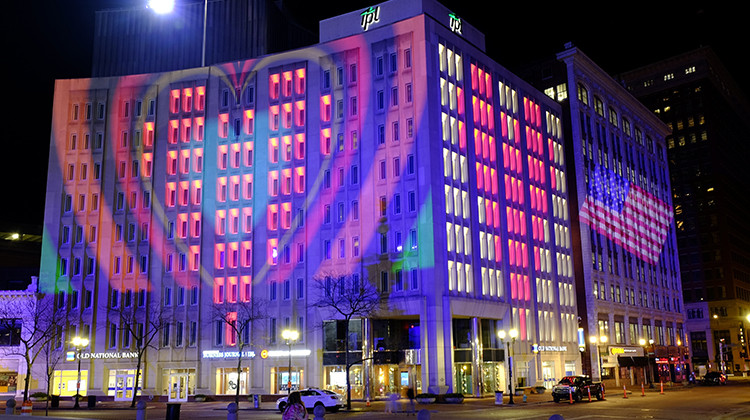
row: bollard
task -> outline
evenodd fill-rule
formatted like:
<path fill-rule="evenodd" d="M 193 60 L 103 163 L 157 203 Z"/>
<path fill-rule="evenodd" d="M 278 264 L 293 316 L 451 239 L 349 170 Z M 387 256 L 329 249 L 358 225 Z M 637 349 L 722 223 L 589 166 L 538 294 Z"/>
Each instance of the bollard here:
<path fill-rule="evenodd" d="M 627 386 L 623 385 L 623 398 L 627 399 L 628 398 L 627 393 L 626 387 Z"/>
<path fill-rule="evenodd" d="M 318 405 L 314 407 L 313 412 L 314 416 L 314 420 L 323 420 L 325 415 L 325 409 L 322 405 Z"/>
<path fill-rule="evenodd" d="M 664 381 L 660 382 L 660 394 L 664 394 L 663 386 L 663 382 Z"/>
<path fill-rule="evenodd" d="M 525 404 L 527 401 L 527 395 L 524 393 L 522 400 Z"/>
<path fill-rule="evenodd" d="M 570 387 L 569 388 L 570 404 L 573 404 L 574 403 L 573 399 L 572 386 Z"/>
<path fill-rule="evenodd" d="M 166 408 L 166 420 L 179 420 L 180 416 L 180 406 L 182 406 L 178 403 L 167 403 Z"/>
<path fill-rule="evenodd" d="M 591 386 L 587 387 L 588 399 L 589 402 L 593 401 L 591 399 L 590 387 Z"/>
<path fill-rule="evenodd" d="M 605 388 L 604 383 L 601 383 L 602 397 L 602 399 L 605 399 Z"/>
<path fill-rule="evenodd" d="M 15 413 L 16 402 L 14 398 L 10 398 L 10 399 L 6 401 L 6 405 L 5 414 L 8 415 L 14 415 Z"/>
<path fill-rule="evenodd" d="M 645 397 L 645 390 L 643 382 L 642 381 L 641 387 L 642 393 L 642 397 Z"/>
<path fill-rule="evenodd" d="M 146 420 L 146 402 L 141 400 L 137 402 L 136 409 L 136 420 Z"/>
<path fill-rule="evenodd" d="M 232 402 L 227 405 L 227 420 L 237 420 L 238 418 L 238 411 L 237 404 L 233 402 Z"/>
<path fill-rule="evenodd" d="M 21 415 L 24 416 L 32 416 L 33 405 L 31 401 L 27 400 L 22 403 L 21 411 Z"/>
<path fill-rule="evenodd" d="M 429 420 L 431 416 L 430 412 L 426 409 L 421 409 L 417 414 L 417 420 Z"/>

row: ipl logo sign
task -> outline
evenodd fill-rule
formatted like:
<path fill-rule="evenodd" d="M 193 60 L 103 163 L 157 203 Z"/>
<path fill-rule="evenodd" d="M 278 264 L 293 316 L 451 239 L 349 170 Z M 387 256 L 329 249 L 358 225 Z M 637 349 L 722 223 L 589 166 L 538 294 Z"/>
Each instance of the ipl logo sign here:
<path fill-rule="evenodd" d="M 450 23 L 449 25 L 452 32 L 462 35 L 462 22 L 460 18 L 458 17 L 453 13 L 451 13 L 450 15 L 449 13 Z"/>
<path fill-rule="evenodd" d="M 375 7 L 370 6 L 370 8 L 361 13 L 362 18 L 361 19 L 361 26 L 365 32 L 368 30 L 370 25 L 379 22 L 379 6 Z"/>

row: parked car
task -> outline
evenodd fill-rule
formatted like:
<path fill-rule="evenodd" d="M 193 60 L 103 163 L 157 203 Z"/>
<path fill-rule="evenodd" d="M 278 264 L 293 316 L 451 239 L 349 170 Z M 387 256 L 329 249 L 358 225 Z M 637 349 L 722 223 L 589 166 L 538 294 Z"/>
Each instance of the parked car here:
<path fill-rule="evenodd" d="M 586 376 L 568 376 L 562 378 L 557 385 L 552 388 L 552 395 L 554 402 L 565 401 L 569 401 L 572 394 L 574 402 L 578 402 L 588 397 L 590 391 L 591 397 L 601 400 L 604 398 L 604 389 L 601 383 L 591 381 L 590 377 Z"/>
<path fill-rule="evenodd" d="M 307 388 L 299 391 L 303 403 L 308 410 L 312 410 L 316 406 L 320 405 L 324 406 L 326 410 L 333 412 L 337 411 L 344 406 L 344 397 L 341 395 L 331 391 L 323 389 L 311 388 Z M 277 400 L 277 407 L 282 413 L 287 404 L 287 397 L 282 397 Z"/>
<path fill-rule="evenodd" d="M 705 374 L 701 382 L 701 383 L 705 385 L 725 385 L 727 380 L 726 375 L 720 372 L 712 371 Z"/>

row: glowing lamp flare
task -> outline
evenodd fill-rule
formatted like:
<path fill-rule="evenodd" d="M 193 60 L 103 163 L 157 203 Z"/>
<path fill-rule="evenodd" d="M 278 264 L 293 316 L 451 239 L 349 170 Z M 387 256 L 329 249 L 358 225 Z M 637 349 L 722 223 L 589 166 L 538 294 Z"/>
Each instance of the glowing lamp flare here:
<path fill-rule="evenodd" d="M 150 0 L 148 3 L 148 7 L 152 9 L 155 13 L 160 14 L 166 14 L 171 13 L 174 8 L 175 3 L 174 0 Z"/>

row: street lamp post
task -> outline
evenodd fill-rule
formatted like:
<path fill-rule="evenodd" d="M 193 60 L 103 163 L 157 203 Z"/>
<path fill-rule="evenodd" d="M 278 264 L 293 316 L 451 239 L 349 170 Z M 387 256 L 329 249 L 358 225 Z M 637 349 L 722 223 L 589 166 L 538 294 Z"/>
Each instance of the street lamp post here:
<path fill-rule="evenodd" d="M 608 339 L 606 335 L 602 335 L 598 337 L 596 336 L 590 336 L 589 341 L 596 346 L 596 349 L 598 357 L 598 362 L 599 380 L 602 381 L 602 373 L 603 369 L 602 364 L 602 360 L 600 348 L 600 344 L 605 345 Z"/>
<path fill-rule="evenodd" d="M 513 398 L 515 390 L 513 379 L 513 348 L 515 340 L 518 335 L 518 331 L 515 329 L 511 329 L 508 333 L 508 338 L 506 341 L 506 331 L 502 330 L 498 331 L 498 335 L 500 339 L 505 345 L 508 350 L 508 361 L 509 383 L 510 392 L 509 395 L 509 404 L 514 404 L 514 400 Z"/>
<path fill-rule="evenodd" d="M 288 394 L 291 394 L 292 378 L 291 350 L 292 342 L 297 340 L 299 336 L 298 331 L 294 330 L 286 329 L 282 331 L 282 338 L 284 338 L 288 347 L 288 384 L 287 382 L 288 390 Z"/>
<path fill-rule="evenodd" d="M 79 398 L 81 379 L 81 353 L 83 348 L 88 346 L 89 342 L 88 338 L 82 338 L 77 336 L 72 339 L 72 344 L 76 347 L 77 369 L 77 376 L 76 391 L 74 408 L 76 409 L 80 408 L 79 403 Z"/>

